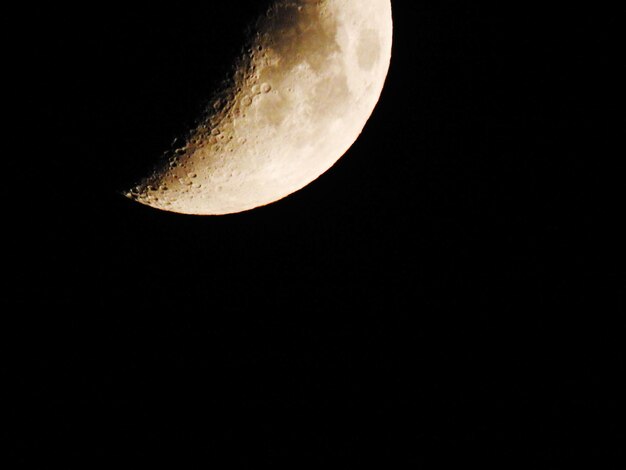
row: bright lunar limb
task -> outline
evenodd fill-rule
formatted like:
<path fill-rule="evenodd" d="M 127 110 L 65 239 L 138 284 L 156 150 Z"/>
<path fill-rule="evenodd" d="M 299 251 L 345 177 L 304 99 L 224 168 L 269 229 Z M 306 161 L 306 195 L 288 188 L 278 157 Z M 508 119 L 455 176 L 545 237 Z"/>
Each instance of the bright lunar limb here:
<path fill-rule="evenodd" d="M 126 194 L 130 198 L 158 209 L 188 214 L 216 215 L 240 212 L 274 202 L 304 187 L 331 167 L 349 148 L 359 136 L 379 99 L 389 69 L 392 41 L 392 21 L 390 0 L 277 0 L 257 22 L 248 48 L 236 64 L 228 86 L 219 91 L 196 128 L 190 132 L 184 144 L 168 153 L 162 165 Z"/>

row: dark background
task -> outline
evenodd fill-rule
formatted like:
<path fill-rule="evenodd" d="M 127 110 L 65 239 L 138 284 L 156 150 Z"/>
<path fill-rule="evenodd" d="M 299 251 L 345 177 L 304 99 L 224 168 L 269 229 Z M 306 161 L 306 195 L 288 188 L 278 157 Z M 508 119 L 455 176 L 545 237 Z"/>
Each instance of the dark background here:
<path fill-rule="evenodd" d="M 7 15 L 14 27 L 6 76 L 15 81 L 4 93 L 19 102 L 5 156 L 5 212 L 4 379 L 12 398 L 5 401 L 11 455 L 27 468 L 93 467 L 256 468 L 266 466 L 358 468 L 367 464 L 421 468 L 485 467 L 568 468 L 577 463 L 604 469 L 624 469 L 624 357 L 623 172 L 617 170 L 623 155 L 623 48 L 617 44 L 624 10 L 590 6 L 562 9 L 507 3 L 495 9 L 457 2 L 394 1 L 395 40 L 390 74 L 380 102 L 358 141 L 332 169 L 306 188 L 277 203 L 245 213 L 220 217 L 194 217 L 156 211 L 120 196 L 197 118 L 243 43 L 245 26 L 264 8 L 263 2 L 236 0 L 197 7 L 31 7 Z"/>

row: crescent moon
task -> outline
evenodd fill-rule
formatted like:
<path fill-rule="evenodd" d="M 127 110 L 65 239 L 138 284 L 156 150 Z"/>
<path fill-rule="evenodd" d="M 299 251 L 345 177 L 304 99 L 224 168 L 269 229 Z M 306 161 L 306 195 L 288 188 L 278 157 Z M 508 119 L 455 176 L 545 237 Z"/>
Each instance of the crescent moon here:
<path fill-rule="evenodd" d="M 187 214 L 218 215 L 241 212 L 277 201 L 309 184 L 335 164 L 357 139 L 378 102 L 390 66 L 392 39 L 391 0 L 277 0 L 255 24 L 249 46 L 235 65 L 229 85 L 220 90 L 182 145 L 169 151 L 160 165 L 137 185 L 124 194 L 132 199 L 158 209 Z"/>

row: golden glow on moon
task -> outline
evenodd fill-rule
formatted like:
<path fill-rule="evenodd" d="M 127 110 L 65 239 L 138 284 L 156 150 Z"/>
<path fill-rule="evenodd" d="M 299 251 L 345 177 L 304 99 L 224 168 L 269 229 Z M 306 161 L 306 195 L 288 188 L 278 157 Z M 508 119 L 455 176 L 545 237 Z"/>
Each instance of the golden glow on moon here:
<path fill-rule="evenodd" d="M 167 162 L 126 194 L 133 199 L 155 208 L 187 214 L 214 215 L 240 212 L 274 202 L 304 187 L 327 170 L 345 153 L 358 137 L 379 99 L 389 67 L 392 42 L 391 0 L 278 0 L 256 24 L 256 33 L 243 57 L 236 65 L 230 86 L 216 95 L 197 128 L 190 133 L 184 145 L 170 153 Z"/>

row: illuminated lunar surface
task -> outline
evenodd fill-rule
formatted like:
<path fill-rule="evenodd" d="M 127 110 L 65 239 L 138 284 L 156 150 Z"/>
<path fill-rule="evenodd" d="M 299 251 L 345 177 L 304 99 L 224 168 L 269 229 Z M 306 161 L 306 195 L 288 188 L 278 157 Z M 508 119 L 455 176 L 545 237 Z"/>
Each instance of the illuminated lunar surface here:
<path fill-rule="evenodd" d="M 240 212 L 274 202 L 304 187 L 330 168 L 358 138 L 379 99 L 389 68 L 392 42 L 391 0 L 278 0 L 256 24 L 248 48 L 235 65 L 227 86 L 218 92 L 196 128 L 189 133 L 183 145 L 168 153 L 162 165 L 126 194 L 129 198 L 155 208 L 187 214 L 216 215 Z"/>

